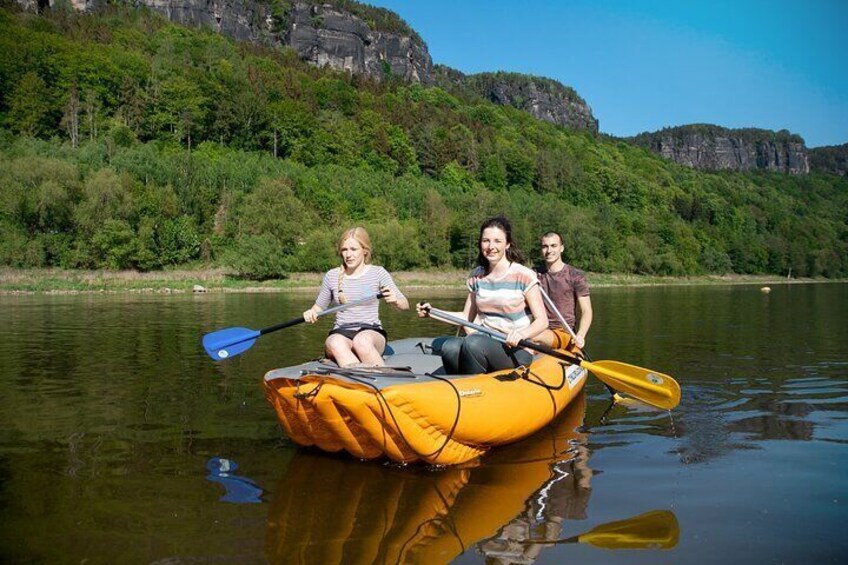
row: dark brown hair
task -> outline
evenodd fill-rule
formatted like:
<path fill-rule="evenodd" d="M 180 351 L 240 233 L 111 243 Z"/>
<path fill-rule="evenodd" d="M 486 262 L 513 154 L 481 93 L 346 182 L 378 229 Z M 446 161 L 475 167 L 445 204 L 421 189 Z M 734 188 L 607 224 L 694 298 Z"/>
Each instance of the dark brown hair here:
<path fill-rule="evenodd" d="M 522 263 L 524 259 L 523 255 L 518 249 L 513 240 L 511 223 L 503 216 L 497 216 L 485 220 L 481 226 L 478 239 L 478 251 L 477 264 L 488 272 L 489 263 L 480 249 L 483 232 L 489 228 L 497 228 L 504 232 L 506 237 L 506 242 L 510 245 L 506 250 L 506 258 L 511 262 L 515 262 Z"/>

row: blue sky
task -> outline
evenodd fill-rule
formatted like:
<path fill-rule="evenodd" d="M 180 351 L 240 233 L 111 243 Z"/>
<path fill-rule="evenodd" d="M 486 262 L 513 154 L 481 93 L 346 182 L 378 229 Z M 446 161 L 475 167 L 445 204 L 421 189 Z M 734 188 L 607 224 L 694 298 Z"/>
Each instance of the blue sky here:
<path fill-rule="evenodd" d="M 435 63 L 444 64 L 466 73 L 503 70 L 550 77 L 572 87 L 590 104 L 603 132 L 622 137 L 689 123 L 710 123 L 732 128 L 755 127 L 776 130 L 787 129 L 804 137 L 808 147 L 848 143 L 848 3 L 840 0 L 736 0 L 559 0 L 513 1 L 491 0 L 364 0 L 370 4 L 394 10 L 422 36 Z"/>

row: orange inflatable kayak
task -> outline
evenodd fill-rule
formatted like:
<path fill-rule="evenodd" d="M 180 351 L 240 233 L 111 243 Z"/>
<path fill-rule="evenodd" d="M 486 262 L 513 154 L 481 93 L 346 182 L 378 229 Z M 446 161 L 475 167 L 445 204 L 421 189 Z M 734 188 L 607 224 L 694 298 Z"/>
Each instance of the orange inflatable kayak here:
<path fill-rule="evenodd" d="M 264 378 L 265 392 L 289 438 L 300 445 L 317 447 L 328 452 L 345 451 L 360 459 L 388 458 L 399 463 L 423 462 L 441 465 L 455 465 L 473 460 L 494 447 L 515 442 L 532 434 L 556 418 L 582 390 L 587 376 L 586 369 L 543 355 L 536 356 L 530 366 L 477 375 L 446 375 L 438 352 L 444 338 L 409 338 L 389 343 L 385 357 L 386 367 L 341 368 L 325 360 L 269 371 Z"/>

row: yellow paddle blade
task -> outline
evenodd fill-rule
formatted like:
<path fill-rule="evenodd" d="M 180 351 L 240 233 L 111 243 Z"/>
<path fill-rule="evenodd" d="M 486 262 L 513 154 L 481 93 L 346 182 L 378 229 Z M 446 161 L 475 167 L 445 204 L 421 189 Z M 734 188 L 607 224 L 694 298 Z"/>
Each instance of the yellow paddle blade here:
<path fill-rule="evenodd" d="M 609 549 L 670 549 L 676 546 L 679 540 L 679 525 L 673 512 L 666 510 L 655 510 L 624 520 L 612 522 L 598 526 L 584 534 L 577 536 L 577 540 L 581 543 L 588 543 L 594 546 Z"/>
<path fill-rule="evenodd" d="M 671 376 L 644 368 L 617 361 L 604 360 L 591 362 L 583 360 L 579 364 L 593 373 L 597 378 L 617 391 L 625 393 L 645 403 L 663 409 L 670 410 L 678 405 L 681 397 L 680 386 Z"/>

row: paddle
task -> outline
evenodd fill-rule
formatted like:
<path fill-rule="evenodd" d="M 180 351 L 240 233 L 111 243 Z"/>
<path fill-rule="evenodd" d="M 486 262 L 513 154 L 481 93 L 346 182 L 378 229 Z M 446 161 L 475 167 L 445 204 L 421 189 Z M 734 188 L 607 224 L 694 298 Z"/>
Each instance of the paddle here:
<path fill-rule="evenodd" d="M 670 549 L 675 547 L 679 540 L 679 525 L 673 512 L 666 510 L 651 511 L 625 520 L 616 521 L 600 525 L 583 534 L 564 539 L 554 540 L 524 540 L 522 544 L 548 544 L 587 543 L 597 547 L 608 549 Z"/>
<path fill-rule="evenodd" d="M 680 400 L 680 388 L 677 382 L 670 376 L 648 369 L 616 361 L 601 361 L 591 362 L 572 355 L 555 350 L 547 346 L 524 339 L 519 342 L 520 346 L 543 353 L 575 365 L 583 367 L 590 371 L 601 381 L 617 391 L 625 393 L 647 404 L 663 409 L 670 410 L 677 406 Z M 498 332 L 432 307 L 428 310 L 431 316 L 453 324 L 465 326 L 486 334 L 503 343 L 507 337 Z"/>
<path fill-rule="evenodd" d="M 202 340 L 205 350 L 213 360 L 218 361 L 238 355 L 252 347 L 257 338 L 263 335 L 305 322 L 303 315 L 299 317 L 271 326 L 258 330 L 240 327 L 227 328 L 206 334 Z M 354 301 L 321 311 L 316 317 L 322 317 L 372 300 L 384 298 L 382 293 L 378 293 Z"/>
<path fill-rule="evenodd" d="M 539 289 L 543 298 L 551 311 L 555 314 L 563 327 L 568 331 L 575 343 L 577 342 L 577 336 L 558 309 L 553 301 L 540 284 Z M 616 403 L 622 401 L 623 397 L 616 393 L 609 384 L 604 383 L 613 398 L 613 402 Z M 590 357 L 586 355 L 584 350 L 584 355 L 588 361 L 592 361 Z"/>
<path fill-rule="evenodd" d="M 576 345 L 577 341 L 577 336 L 558 309 L 550 297 L 541 286 L 541 283 L 538 287 L 542 296 L 549 308 L 557 317 L 557 318 L 562 325 L 569 333 Z"/>
<path fill-rule="evenodd" d="M 538 287 L 542 296 L 549 308 L 557 317 L 561 324 L 569 333 L 575 345 L 577 345 L 577 336 L 560 312 L 552 300 L 542 287 L 540 283 Z M 606 388 L 615 402 L 618 394 L 608 385 L 604 383 Z M 591 362 L 592 360 L 585 351 L 584 352 L 581 347 L 581 356 Z"/>

